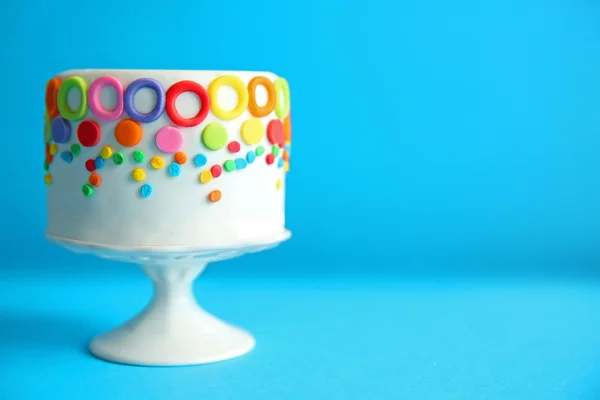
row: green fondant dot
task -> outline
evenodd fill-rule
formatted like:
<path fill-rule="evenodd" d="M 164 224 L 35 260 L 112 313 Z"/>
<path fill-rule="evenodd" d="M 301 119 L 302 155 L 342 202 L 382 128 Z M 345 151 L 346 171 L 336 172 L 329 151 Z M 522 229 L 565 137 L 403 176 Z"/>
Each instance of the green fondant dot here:
<path fill-rule="evenodd" d="M 83 194 L 87 197 L 91 196 L 94 194 L 94 190 L 92 186 L 89 184 L 85 184 L 84 186 L 83 184 L 82 190 Z"/>
<path fill-rule="evenodd" d="M 133 153 L 133 157 L 136 162 L 138 163 L 142 163 L 144 160 L 144 154 L 143 152 L 139 150 L 135 150 Z"/>
<path fill-rule="evenodd" d="M 50 126 L 51 128 L 51 123 L 49 119 L 46 116 L 44 123 L 44 143 L 50 143 L 52 139 L 51 138 L 51 131 Z"/>
<path fill-rule="evenodd" d="M 222 124 L 218 123 L 210 123 L 203 130 L 201 135 L 201 139 L 205 147 L 211 150 L 218 150 L 224 146 L 227 142 L 228 137 L 226 129 Z"/>
<path fill-rule="evenodd" d="M 49 169 L 49 164 L 45 162 L 44 163 L 44 171 L 48 171 Z"/>
<path fill-rule="evenodd" d="M 234 161 L 232 160 L 228 160 L 224 163 L 224 167 L 225 171 L 230 172 L 234 171 L 236 169 L 236 165 Z"/>
<path fill-rule="evenodd" d="M 113 158 L 113 162 L 118 165 L 122 164 L 124 161 L 124 156 L 122 152 L 118 152 L 114 154 L 112 158 Z"/>
<path fill-rule="evenodd" d="M 273 145 L 272 148 L 272 154 L 276 157 L 278 156 L 280 151 L 280 147 L 277 145 Z"/>
<path fill-rule="evenodd" d="M 256 154 L 257 156 L 261 156 L 264 152 L 265 150 L 263 146 L 258 146 L 256 150 Z"/>
<path fill-rule="evenodd" d="M 71 149 L 71 153 L 75 156 L 78 156 L 80 154 L 81 150 L 81 148 L 79 144 L 72 144 L 70 148 Z"/>

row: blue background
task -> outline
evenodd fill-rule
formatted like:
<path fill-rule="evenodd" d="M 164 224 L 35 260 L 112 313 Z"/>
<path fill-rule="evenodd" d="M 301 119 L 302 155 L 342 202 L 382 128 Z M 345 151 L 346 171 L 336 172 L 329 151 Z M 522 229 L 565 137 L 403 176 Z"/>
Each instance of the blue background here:
<path fill-rule="evenodd" d="M 347 1 L 106 1 L 87 3 L 78 1 L 4 0 L 0 5 L 0 71 L 3 75 L 0 174 L 0 252 L 0 399 L 41 398 L 52 392 L 59 398 L 162 398 L 288 398 L 533 399 L 598 398 L 600 373 L 598 294 L 600 170 L 600 4 L 590 0 L 393 1 L 379 0 L 353 4 Z M 295 237 L 277 249 L 212 266 L 195 287 L 206 308 L 253 331 L 260 345 L 253 354 L 230 362 L 194 368 L 154 369 L 117 366 L 90 358 L 83 349 L 90 337 L 121 322 L 143 307 L 152 290 L 137 268 L 65 252 L 45 242 L 42 125 L 45 82 L 56 73 L 74 68 L 205 69 L 271 70 L 289 79 L 292 92 L 294 150 L 287 188 L 287 224 Z"/>

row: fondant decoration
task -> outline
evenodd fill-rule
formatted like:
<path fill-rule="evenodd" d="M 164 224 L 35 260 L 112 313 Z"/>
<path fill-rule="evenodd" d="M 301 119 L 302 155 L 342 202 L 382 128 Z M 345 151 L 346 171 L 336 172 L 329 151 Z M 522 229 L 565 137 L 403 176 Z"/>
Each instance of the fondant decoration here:
<path fill-rule="evenodd" d="M 105 121 L 113 121 L 121 117 L 124 107 L 123 96 L 124 98 L 123 88 L 121 84 L 116 78 L 109 76 L 102 76 L 94 81 L 90 86 L 88 90 L 88 101 L 89 107 L 93 114 L 98 118 Z M 112 110 L 108 110 L 103 107 L 101 103 L 100 96 L 102 89 L 108 86 L 113 87 L 116 92 L 117 103 L 115 108 Z"/>
<path fill-rule="evenodd" d="M 72 76 L 63 81 L 58 91 L 57 102 L 58 109 L 62 117 L 68 120 L 75 121 L 82 120 L 87 112 L 88 105 L 87 102 L 87 91 L 88 87 L 86 82 L 81 76 Z M 78 91 L 80 95 L 80 102 L 77 108 L 73 110 L 69 107 L 67 99 L 68 93 L 72 88 Z"/>
<path fill-rule="evenodd" d="M 273 145 L 272 148 L 272 154 L 276 157 L 278 157 L 280 151 L 280 147 L 276 145 Z"/>
<path fill-rule="evenodd" d="M 180 151 L 179 151 L 177 152 L 176 152 L 174 157 L 175 161 L 176 162 L 181 165 L 185 164 L 187 160 L 187 156 L 184 152 Z"/>
<path fill-rule="evenodd" d="M 281 158 L 278 159 L 278 165 L 277 163 L 278 168 L 282 168 L 284 164 L 284 160 Z"/>
<path fill-rule="evenodd" d="M 211 181 L 213 177 L 211 171 L 209 170 L 204 170 L 200 175 L 200 181 L 203 183 L 207 183 Z"/>
<path fill-rule="evenodd" d="M 109 146 L 104 146 L 100 152 L 100 156 L 104 159 L 106 160 L 108 159 L 112 156 L 113 152 L 112 148 Z"/>
<path fill-rule="evenodd" d="M 275 158 L 273 154 L 271 153 L 266 156 L 266 163 L 269 165 L 273 164 Z"/>
<path fill-rule="evenodd" d="M 169 117 L 176 125 L 183 127 L 191 127 L 199 125 L 206 117 L 210 108 L 210 102 L 208 94 L 202 85 L 193 81 L 185 80 L 176 83 L 168 89 L 166 96 L 166 110 Z M 181 93 L 190 91 L 194 93 L 200 98 L 201 106 L 196 116 L 189 118 L 183 118 L 176 109 L 176 99 Z"/>
<path fill-rule="evenodd" d="M 141 163 L 144 161 L 145 157 L 144 153 L 143 152 L 139 150 L 135 150 L 132 155 L 133 155 L 133 158 L 136 163 Z"/>
<path fill-rule="evenodd" d="M 289 161 L 289 154 L 288 150 L 283 150 L 282 155 L 282 159 L 285 161 Z"/>
<path fill-rule="evenodd" d="M 66 162 L 67 163 L 71 163 L 73 160 L 73 155 L 71 152 L 67 151 L 63 151 L 60 156 L 62 160 Z"/>
<path fill-rule="evenodd" d="M 89 178 L 89 183 L 93 186 L 97 187 L 101 185 L 102 181 L 101 176 L 95 173 L 92 173 Z"/>
<path fill-rule="evenodd" d="M 204 154 L 200 153 L 196 155 L 194 159 L 194 163 L 197 167 L 201 167 L 205 165 L 207 162 L 207 158 Z"/>
<path fill-rule="evenodd" d="M 228 148 L 231 153 L 237 153 L 240 149 L 240 143 L 236 141 L 233 141 L 228 144 Z"/>
<path fill-rule="evenodd" d="M 53 155 L 53 156 L 57 154 L 58 150 L 58 145 L 55 143 L 54 143 L 49 146 L 49 154 Z"/>
<path fill-rule="evenodd" d="M 165 92 L 161 83 L 154 79 L 150 78 L 142 78 L 136 80 L 129 85 L 126 90 L 124 96 L 124 107 L 127 114 L 134 120 L 138 122 L 147 123 L 155 121 L 163 114 L 165 107 Z M 135 106 L 135 95 L 141 88 L 148 88 L 155 91 L 157 98 L 156 104 L 152 111 L 148 113 L 142 113 L 137 110 Z"/>
<path fill-rule="evenodd" d="M 46 155 L 50 154 L 50 144 L 46 144 L 45 147 L 45 153 Z"/>
<path fill-rule="evenodd" d="M 247 88 L 239 77 L 232 75 L 224 75 L 218 77 L 211 82 L 208 88 L 208 94 L 210 98 L 210 107 L 213 113 L 222 120 L 232 120 L 240 116 L 248 106 L 249 97 Z M 218 90 L 225 85 L 230 86 L 237 92 L 238 102 L 236 106 L 231 110 L 226 110 L 220 107 L 218 100 Z"/>
<path fill-rule="evenodd" d="M 48 143 L 52 140 L 51 133 L 51 121 L 47 116 L 45 117 L 44 118 L 44 143 Z"/>
<path fill-rule="evenodd" d="M 221 199 L 222 195 L 221 191 L 219 190 L 214 190 L 210 192 L 208 196 L 209 201 L 214 202 L 212 203 L 217 202 Z"/>
<path fill-rule="evenodd" d="M 104 166 L 104 160 L 101 156 L 97 156 L 94 162 L 94 164 L 96 169 L 102 169 Z"/>
<path fill-rule="evenodd" d="M 283 166 L 284 172 L 288 172 L 289 170 L 289 162 L 285 161 Z"/>
<path fill-rule="evenodd" d="M 48 173 L 44 175 L 44 181 L 46 185 L 51 185 L 53 179 L 52 174 Z"/>
<path fill-rule="evenodd" d="M 159 157 L 160 156 L 156 156 L 152 158 L 150 162 L 151 166 L 156 169 L 160 169 L 164 167 L 164 162 L 163 158 Z"/>
<path fill-rule="evenodd" d="M 171 163 L 168 169 L 170 175 L 176 177 L 180 175 L 181 173 L 181 167 L 179 164 L 175 163 Z"/>
<path fill-rule="evenodd" d="M 132 172 L 131 174 L 133 179 L 136 181 L 140 181 L 144 180 L 146 175 L 144 170 L 140 168 L 135 168 Z"/>
<path fill-rule="evenodd" d="M 265 117 L 275 109 L 277 101 L 277 92 L 273 83 L 267 78 L 263 76 L 258 76 L 249 81 L 248 88 L 249 98 L 248 107 L 251 114 L 256 117 Z M 258 85 L 262 85 L 267 92 L 267 103 L 263 106 L 259 106 L 256 99 L 256 89 Z"/>
<path fill-rule="evenodd" d="M 228 136 L 225 128 L 222 124 L 218 123 L 210 123 L 204 128 L 202 132 L 201 139 L 205 147 L 211 150 L 219 150 L 226 144 Z"/>
<path fill-rule="evenodd" d="M 51 163 L 52 165 L 53 160 L 53 156 L 51 154 L 47 154 L 45 160 L 46 163 L 50 165 Z"/>
<path fill-rule="evenodd" d="M 284 135 L 285 143 L 289 145 L 290 144 L 291 144 L 292 135 L 291 118 L 291 114 L 287 114 L 289 115 L 284 119 L 283 123 L 284 129 Z"/>
<path fill-rule="evenodd" d="M 44 161 L 43 167 L 44 171 L 49 171 L 49 164 L 45 162 Z"/>
<path fill-rule="evenodd" d="M 276 186 L 277 190 L 281 189 L 283 185 L 283 183 L 281 179 L 278 179 L 276 182 Z"/>
<path fill-rule="evenodd" d="M 124 162 L 125 158 L 122 152 L 117 152 L 112 156 L 113 161 L 116 165 L 120 165 Z"/>
<path fill-rule="evenodd" d="M 152 186 L 149 184 L 145 184 L 141 187 L 140 192 L 143 197 L 149 197 L 152 193 Z"/>
<path fill-rule="evenodd" d="M 245 159 L 243 158 L 236 158 L 235 161 L 236 169 L 238 170 L 245 169 L 247 165 L 247 163 Z"/>
<path fill-rule="evenodd" d="M 289 113 L 290 109 L 290 99 L 289 86 L 287 81 L 283 78 L 278 78 L 274 80 L 274 85 L 277 91 L 277 103 L 275 108 L 275 112 L 278 118 L 282 119 L 287 117 Z"/>
<path fill-rule="evenodd" d="M 166 153 L 174 153 L 180 150 L 180 149 L 183 144 L 183 138 L 182 134 L 178 128 L 171 126 L 165 126 L 160 129 L 156 135 L 155 140 L 157 147 L 162 151 Z"/>
<path fill-rule="evenodd" d="M 95 121 L 89 120 L 85 120 L 80 123 L 77 128 L 77 135 L 78 139 L 82 146 L 87 147 L 92 147 L 98 144 L 100 137 L 100 129 L 98 125 Z"/>
<path fill-rule="evenodd" d="M 261 156 L 264 152 L 265 150 L 263 146 L 258 146 L 255 151 L 257 156 Z"/>
<path fill-rule="evenodd" d="M 213 165 L 210 170 L 212 175 L 214 178 L 218 178 L 222 173 L 222 169 L 220 165 Z"/>
<path fill-rule="evenodd" d="M 84 196 L 89 197 L 93 195 L 94 193 L 94 188 L 89 184 L 84 184 L 82 188 L 82 193 L 83 191 Z"/>
<path fill-rule="evenodd" d="M 223 164 L 223 169 L 224 167 L 225 171 L 230 172 L 235 171 L 236 167 L 235 161 L 233 160 L 228 160 Z"/>
<path fill-rule="evenodd" d="M 95 160 L 93 159 L 88 159 L 85 164 L 85 168 L 90 172 L 94 172 L 96 169 Z"/>
<path fill-rule="evenodd" d="M 70 122 L 66 119 L 59 117 L 57 117 L 52 120 L 51 127 L 51 136 L 53 141 L 57 143 L 66 143 L 70 140 L 71 136 L 71 127 Z"/>
<path fill-rule="evenodd" d="M 81 148 L 79 144 L 74 143 L 74 144 L 71 145 L 70 150 L 71 152 L 75 157 L 79 155 L 81 151 Z"/>
<path fill-rule="evenodd" d="M 246 156 L 246 161 L 250 164 L 254 162 L 256 158 L 256 155 L 254 151 L 248 151 L 247 155 Z"/>
<path fill-rule="evenodd" d="M 267 137 L 270 142 L 279 146 L 282 147 L 285 145 L 285 139 L 283 131 L 283 125 L 280 120 L 273 120 L 268 123 L 267 129 Z"/>
<path fill-rule="evenodd" d="M 142 127 L 138 122 L 131 119 L 124 119 L 117 124 L 115 128 L 115 137 L 118 143 L 126 147 L 130 147 L 134 146 L 138 144 L 142 138 Z"/>
<path fill-rule="evenodd" d="M 264 127 L 262 123 L 259 119 L 249 119 L 244 122 L 241 127 L 241 136 L 245 143 L 252 145 L 257 144 L 264 136 Z"/>
<path fill-rule="evenodd" d="M 59 111 L 57 103 L 58 94 L 61 84 L 61 80 L 56 77 L 49 80 L 46 85 L 46 95 L 45 97 L 47 118 L 51 120 L 59 115 Z"/>

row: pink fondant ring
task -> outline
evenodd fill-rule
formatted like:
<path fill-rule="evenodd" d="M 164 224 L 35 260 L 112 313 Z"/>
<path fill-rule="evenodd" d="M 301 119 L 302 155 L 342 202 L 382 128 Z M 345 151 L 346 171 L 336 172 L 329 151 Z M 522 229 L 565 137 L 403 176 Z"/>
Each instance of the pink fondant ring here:
<path fill-rule="evenodd" d="M 94 81 L 88 90 L 88 101 L 89 107 L 95 116 L 105 121 L 113 121 L 121 117 L 124 108 L 123 97 L 123 88 L 120 82 L 116 78 L 109 76 L 102 76 Z M 113 111 L 105 110 L 100 101 L 100 94 L 102 89 L 107 86 L 111 86 L 116 90 L 117 104 Z"/>

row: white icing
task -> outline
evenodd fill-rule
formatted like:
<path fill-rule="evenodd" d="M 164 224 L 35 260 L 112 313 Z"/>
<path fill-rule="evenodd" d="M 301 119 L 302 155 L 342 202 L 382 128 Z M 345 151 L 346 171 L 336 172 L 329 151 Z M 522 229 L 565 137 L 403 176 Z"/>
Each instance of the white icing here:
<path fill-rule="evenodd" d="M 173 178 L 168 172 L 168 166 L 174 161 L 173 154 L 162 153 L 155 145 L 155 135 L 160 128 L 167 125 L 176 126 L 169 118 L 166 112 L 155 122 L 141 124 L 144 134 L 142 141 L 134 147 L 124 147 L 115 140 L 114 129 L 119 121 L 130 116 L 125 113 L 116 121 L 107 122 L 97 119 L 89 109 L 84 119 L 91 119 L 97 122 L 102 130 L 99 144 L 91 148 L 82 147 L 81 153 L 69 165 L 60 158 L 60 152 L 69 150 L 71 144 L 78 143 L 76 131 L 79 122 L 71 122 L 72 136 L 68 144 L 61 144 L 50 169 L 54 181 L 47 187 L 48 205 L 48 234 L 52 236 L 106 245 L 135 246 L 224 246 L 275 235 L 284 231 L 284 206 L 285 172 L 275 164 L 267 165 L 265 159 L 272 146 L 265 135 L 258 145 L 249 146 L 241 139 L 240 128 L 245 120 L 253 117 L 247 109 L 240 117 L 230 121 L 221 120 L 211 112 L 199 126 L 187 128 L 179 127 L 184 137 L 183 150 L 189 159 L 181 168 L 181 175 Z M 254 76 L 265 76 L 272 81 L 277 77 L 273 73 L 263 72 L 100 70 L 73 70 L 57 75 L 63 80 L 71 76 L 82 76 L 90 86 L 96 78 L 106 75 L 116 77 L 125 88 L 138 78 L 154 78 L 160 82 L 166 90 L 180 80 L 195 80 L 206 88 L 213 79 L 221 75 L 233 74 L 241 78 L 246 85 Z M 86 160 L 98 157 L 103 146 L 110 146 L 114 152 L 121 151 L 126 156 L 123 165 L 116 165 L 111 159 L 105 160 L 105 167 L 96 171 L 102 178 L 102 185 L 96 188 L 93 196 L 85 197 L 80 189 L 88 180 L 90 173 L 85 168 Z M 227 146 L 217 151 L 210 151 L 201 144 L 201 133 L 204 127 L 211 122 L 220 122 L 228 130 L 228 142 L 235 140 L 241 143 L 241 150 L 235 154 L 229 153 Z M 199 183 L 199 174 L 217 163 L 222 166 L 226 159 L 244 158 L 249 150 L 255 150 L 261 144 L 266 152 L 242 170 L 223 173 L 206 184 Z M 182 94 L 176 103 L 181 115 L 185 117 L 196 114 L 200 105 L 197 96 Z M 143 113 L 154 108 L 156 97 L 152 91 L 140 90 L 135 97 L 136 108 Z M 224 86 L 219 92 L 220 104 L 224 109 L 236 105 L 237 93 Z M 115 91 L 103 90 L 100 96 L 103 106 L 110 110 L 116 105 Z M 130 171 L 139 167 L 146 171 L 146 180 L 139 182 L 133 181 Z M 160 155 L 165 161 L 165 167 L 157 171 L 150 166 L 150 158 Z M 193 160 L 197 153 L 203 153 L 209 159 L 205 167 L 196 167 Z M 221 190 L 223 199 L 216 203 L 208 201 L 208 194 L 213 190 Z M 147 183 L 153 186 L 153 194 L 145 199 L 140 194 L 140 188 Z M 142 164 L 135 163 L 132 156 L 134 150 L 144 151 L 145 159 Z M 268 122 L 277 117 L 274 112 L 261 119 L 266 129 Z M 77 106 L 69 92 L 68 101 L 73 110 Z M 279 178 L 284 182 L 283 189 L 277 190 L 276 183 Z M 266 101 L 266 96 L 259 97 L 259 105 Z"/>

